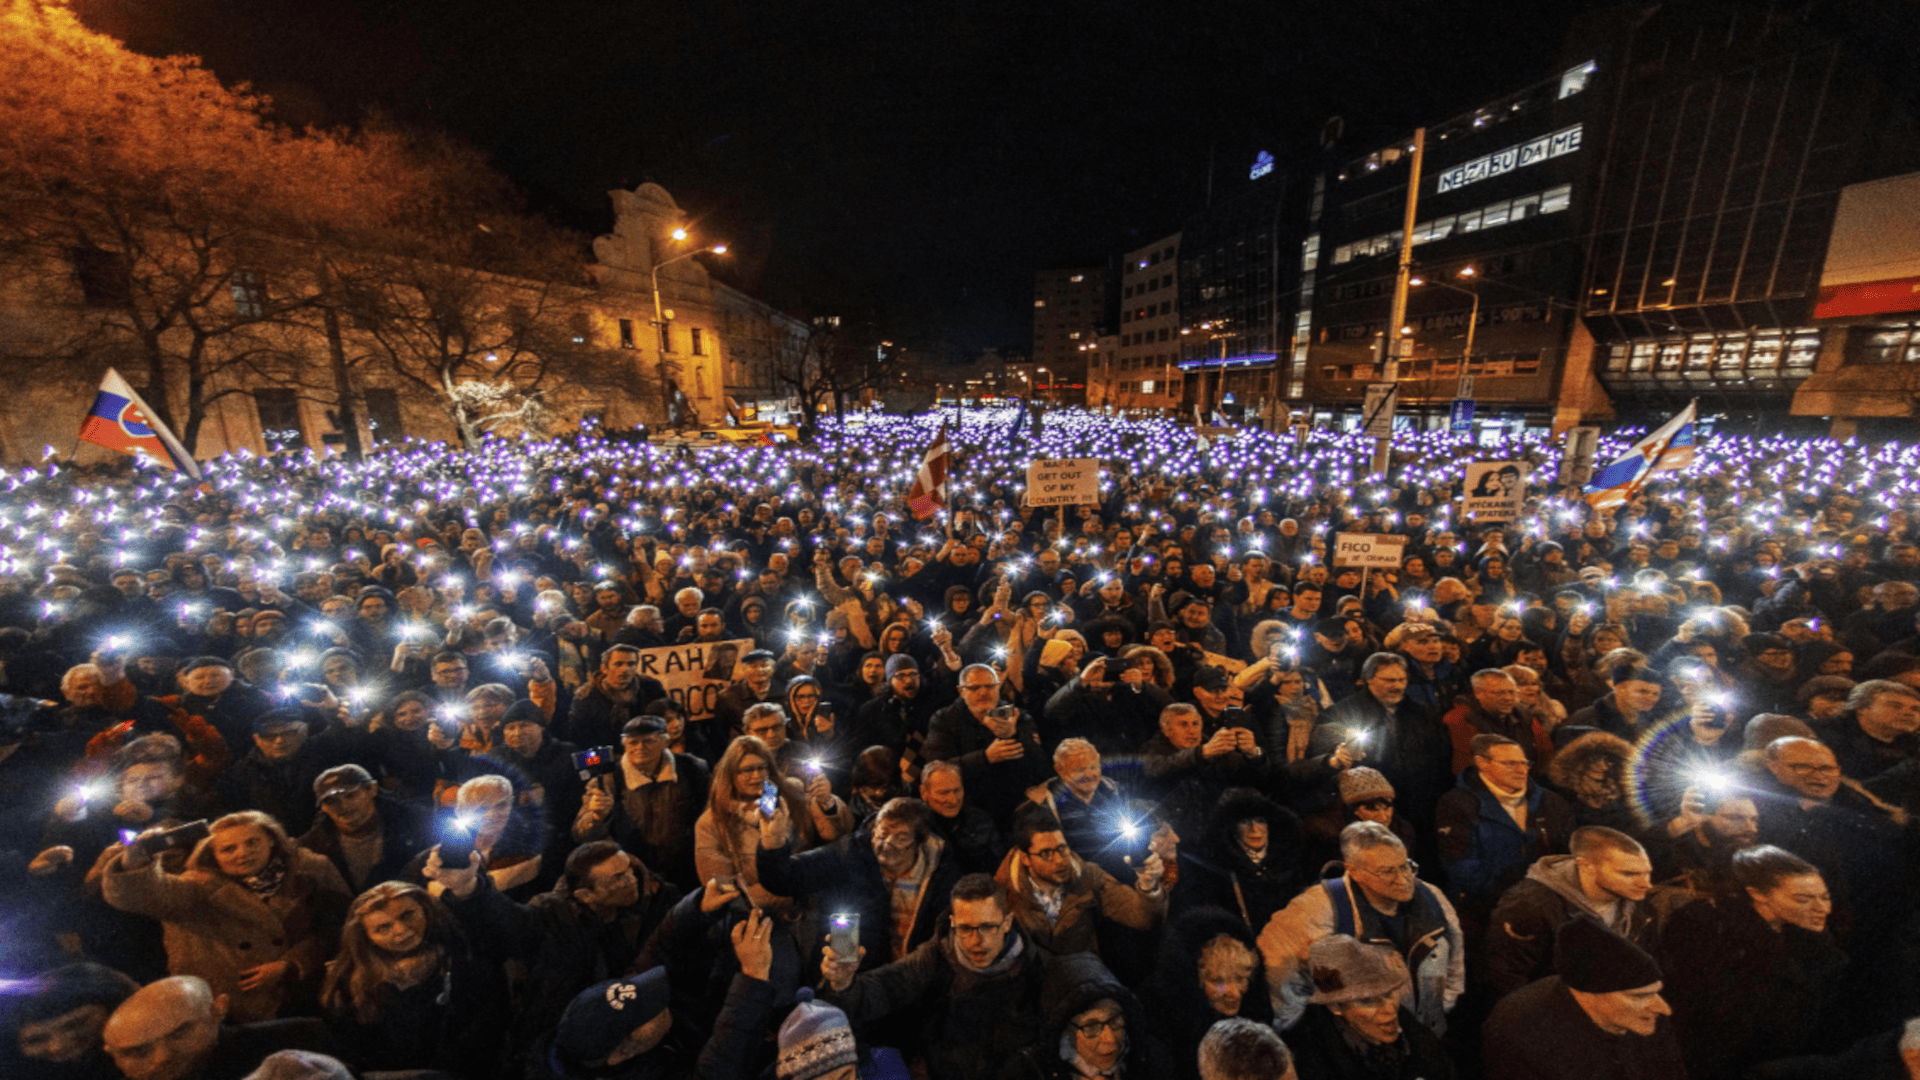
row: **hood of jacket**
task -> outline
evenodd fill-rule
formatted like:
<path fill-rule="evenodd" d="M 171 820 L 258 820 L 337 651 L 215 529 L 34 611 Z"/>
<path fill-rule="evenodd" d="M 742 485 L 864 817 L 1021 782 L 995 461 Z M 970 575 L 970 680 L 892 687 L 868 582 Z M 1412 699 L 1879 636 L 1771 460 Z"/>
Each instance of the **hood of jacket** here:
<path fill-rule="evenodd" d="M 1102 962 L 1094 953 L 1073 953 L 1055 956 L 1049 964 L 1043 984 L 1045 999 L 1048 1004 L 1047 1024 L 1050 1035 L 1056 1039 L 1071 1019 L 1103 999 L 1112 999 L 1120 1004 L 1129 1021 L 1140 1021 L 1140 1008 L 1137 999 Z"/>
<path fill-rule="evenodd" d="M 1579 882 L 1576 857 L 1572 855 L 1552 855 L 1536 860 L 1528 870 L 1526 878 L 1546 886 L 1563 897 L 1578 910 L 1588 913 L 1606 925 L 1609 921 L 1594 906 L 1584 892 Z"/>

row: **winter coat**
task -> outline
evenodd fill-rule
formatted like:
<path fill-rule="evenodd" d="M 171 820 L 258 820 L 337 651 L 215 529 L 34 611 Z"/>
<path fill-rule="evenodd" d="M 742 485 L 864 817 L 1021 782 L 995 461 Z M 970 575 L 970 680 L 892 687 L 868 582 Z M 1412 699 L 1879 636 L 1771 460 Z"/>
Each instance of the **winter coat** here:
<path fill-rule="evenodd" d="M 1030 868 L 1024 851 L 1010 851 L 994 877 L 1008 888 L 1013 917 L 1029 938 L 1056 955 L 1084 952 L 1099 953 L 1096 931 L 1098 919 L 1108 919 L 1135 930 L 1152 930 L 1165 914 L 1168 901 L 1164 886 L 1149 895 L 1112 877 L 1100 865 L 1083 861 L 1077 854 L 1071 856 L 1072 876 L 1063 887 L 1059 916 L 1052 920 L 1031 894 Z"/>
<path fill-rule="evenodd" d="M 1294 1057 L 1297 1075 L 1318 1080 L 1454 1080 L 1455 1068 L 1440 1040 L 1403 1005 L 1400 1010 L 1401 1039 L 1391 1048 L 1377 1049 L 1364 1057 L 1349 1040 L 1339 1020 L 1327 1006 L 1310 1006 L 1302 1022 L 1287 1033 L 1286 1042 Z"/>
<path fill-rule="evenodd" d="M 1554 855 L 1542 858 L 1529 868 L 1525 878 L 1508 889 L 1501 897 L 1490 918 L 1486 939 L 1488 981 L 1496 996 L 1508 994 L 1551 973 L 1553 944 L 1558 928 L 1579 913 L 1606 921 L 1587 899 L 1579 883 L 1575 857 L 1568 855 Z M 1650 952 L 1655 951 L 1652 898 L 1645 901 L 1618 900 L 1612 929 Z"/>
<path fill-rule="evenodd" d="M 828 844 L 795 854 L 790 844 L 777 849 L 758 848 L 755 858 L 760 884 L 773 894 L 789 897 L 817 897 L 814 907 L 825 913 L 851 912 L 860 914 L 863 939 L 868 943 L 864 968 L 873 968 L 894 960 L 933 938 L 948 907 L 948 894 L 963 873 L 939 837 L 929 837 L 923 848 L 929 863 L 917 896 L 910 932 L 898 956 L 887 947 L 893 922 L 891 899 L 894 887 L 885 877 L 872 848 L 871 826 Z"/>
<path fill-rule="evenodd" d="M 991 1080 L 1006 1063 L 1039 1040 L 1045 1030 L 1047 971 L 1053 957 L 1027 939 L 1017 926 L 1009 932 L 1001 958 L 985 972 L 970 971 L 957 956 L 951 936 L 944 934 L 922 944 L 901 960 L 857 975 L 845 991 L 820 995 L 843 1009 L 856 1029 L 893 1014 L 912 1009 L 931 1080 Z"/>
<path fill-rule="evenodd" d="M 352 1010 L 325 1018 L 345 1052 L 346 1060 L 363 1073 L 431 1068 L 471 1080 L 481 1080 L 498 1075 L 503 1040 L 511 1017 L 506 978 L 498 959 L 474 949 L 463 937 L 449 944 L 450 959 L 444 971 L 404 990 L 388 982 L 378 989 L 378 1015 L 372 1023 L 362 1023 Z"/>
<path fill-rule="evenodd" d="M 476 891 L 464 901 L 447 892 L 442 897 L 471 939 L 486 942 L 488 949 L 524 964 L 527 974 L 517 993 L 506 1046 L 529 1047 L 541 1033 L 551 1031 L 575 994 L 596 982 L 636 972 L 633 964 L 643 944 L 680 897 L 680 892 L 636 862 L 634 869 L 640 883 L 640 901 L 605 920 L 571 897 L 564 878 L 550 891 L 534 897 L 528 904 L 518 904 L 493 888 L 488 875 L 480 874 Z"/>
<path fill-rule="evenodd" d="M 1274 913 L 1284 907 L 1301 888 L 1304 843 L 1300 818 L 1256 791 L 1242 788 L 1226 791 L 1216 806 L 1207 831 L 1200 843 L 1183 846 L 1180 855 L 1181 876 L 1172 901 L 1177 912 L 1200 906 L 1214 906 L 1240 915 L 1254 934 L 1264 929 Z M 1267 822 L 1268 837 L 1265 857 L 1256 864 L 1238 842 L 1237 825 L 1253 817 Z"/>
<path fill-rule="evenodd" d="M 695 881 L 693 833 L 709 799 L 711 779 L 706 763 L 691 755 L 667 751 L 676 773 L 673 782 L 651 782 L 636 789 L 628 789 L 623 767 L 592 780 L 588 786 L 603 788 L 613 796 L 613 806 L 608 817 L 595 824 L 588 821 L 583 808 L 574 825 L 573 838 L 578 844 L 609 837 L 669 880 L 688 886 Z"/>
<path fill-rule="evenodd" d="M 1604 1033 L 1583 1011 L 1557 976 L 1548 976 L 1504 997 L 1495 1007 L 1483 1030 L 1483 1056 L 1486 1080 L 1688 1080 L 1671 1017 L 1660 1017 L 1653 1036 Z"/>
<path fill-rule="evenodd" d="M 1566 852 L 1568 837 L 1575 827 L 1573 810 L 1562 797 L 1530 781 L 1525 799 L 1528 826 L 1524 831 L 1482 780 L 1476 767 L 1470 766 L 1459 775 L 1458 786 L 1441 799 L 1436 812 L 1439 849 L 1452 897 L 1463 907 L 1476 908 L 1484 915 L 1510 886 L 1522 878 L 1538 858 Z"/>
<path fill-rule="evenodd" d="M 1169 924 L 1163 935 L 1154 972 L 1142 991 L 1144 1013 L 1155 1021 L 1136 1036 L 1146 1041 L 1155 1080 L 1198 1080 L 1198 1046 L 1210 1027 L 1222 1017 L 1207 1000 L 1198 972 L 1199 957 L 1207 943 L 1223 935 L 1240 942 L 1255 954 L 1254 969 L 1236 1015 L 1263 1025 L 1273 1021 L 1268 980 L 1255 937 L 1237 915 L 1220 909 L 1199 908 L 1184 913 Z"/>
<path fill-rule="evenodd" d="M 631 703 L 620 700 L 604 687 L 603 674 L 596 672 L 589 679 L 587 685 L 575 693 L 563 736 L 577 746 L 585 748 L 608 745 L 618 748 L 620 732 L 627 720 L 640 714 L 645 706 L 656 700 L 667 696 L 664 686 L 657 680 L 645 675 L 636 676 Z"/>
<path fill-rule="evenodd" d="M 1490 715 L 1472 698 L 1457 703 L 1443 718 L 1452 746 L 1451 768 L 1457 773 L 1471 766 L 1471 741 L 1477 733 L 1504 735 L 1519 742 L 1536 771 L 1541 770 L 1554 754 L 1550 735 L 1539 722 L 1517 709 L 1505 721 Z"/>
<path fill-rule="evenodd" d="M 1417 880 L 1415 899 L 1401 906 L 1407 917 L 1405 953 L 1395 947 L 1376 911 L 1348 876 L 1323 880 L 1306 888 L 1285 908 L 1276 914 L 1259 935 L 1259 948 L 1266 963 L 1277 1025 L 1288 1029 L 1299 1022 L 1314 991 L 1307 959 L 1312 943 L 1334 934 L 1348 934 L 1386 953 L 1389 964 L 1409 974 L 1401 993 L 1403 1004 L 1436 1035 L 1446 1031 L 1446 1016 L 1465 989 L 1464 938 L 1454 909 L 1437 887 Z"/>
<path fill-rule="evenodd" d="M 957 701 L 933 714 L 923 752 L 924 760 L 952 760 L 961 767 L 968 801 L 988 811 L 999 822 L 1006 821 L 1025 796 L 1026 789 L 1052 776 L 1051 758 L 1044 752 L 1033 718 L 1022 712 L 1013 736 L 1026 748 L 1022 757 L 997 763 L 987 761 L 986 752 L 995 735 L 973 715 L 964 701 Z"/>
<path fill-rule="evenodd" d="M 329 860 L 347 884 L 351 893 L 357 894 L 376 884 L 400 877 L 416 854 L 433 843 L 431 818 L 413 806 L 383 792 L 376 795 L 376 812 L 382 839 L 380 859 L 367 871 L 364 882 L 356 883 L 352 880 L 338 829 L 326 814 L 318 815 L 312 827 L 297 840 L 302 847 Z"/>
<path fill-rule="evenodd" d="M 1848 960 L 1826 932 L 1813 933 L 1788 923 L 1776 931 L 1759 916 L 1744 890 L 1737 894 L 1697 901 L 1675 912 L 1663 931 L 1661 957 L 1665 995 L 1673 1008 L 1673 1019 L 1690 1075 L 1697 1080 L 1742 1077 L 1744 1068 L 1763 1061 L 1808 1052 L 1823 1028 L 1824 1010 L 1832 1001 L 1836 978 Z"/>
<path fill-rule="evenodd" d="M 244 1023 L 273 1019 L 290 999 L 316 986 L 325 962 L 333 951 L 349 898 L 348 888 L 330 861 L 290 843 L 285 851 L 286 877 L 272 896 L 262 899 L 240 882 L 214 869 L 196 868 L 204 857 L 210 861 L 209 838 L 189 858 L 188 869 L 178 875 L 166 872 L 157 860 L 138 870 L 126 868 L 123 857 L 112 860 L 103 877 L 104 898 L 115 908 L 161 921 L 171 975 L 198 975 L 209 983 L 214 994 L 230 996 L 228 1018 Z M 287 961 L 294 969 L 274 987 L 243 991 L 238 986 L 247 970 L 274 961 Z"/>
<path fill-rule="evenodd" d="M 1056 957 L 1048 967 L 1044 984 L 1045 1022 L 1040 1039 L 1007 1062 L 999 1071 L 999 1080 L 1080 1080 L 1072 1066 L 1062 1058 L 1062 1047 L 1069 1045 L 1071 1019 L 1105 999 L 1119 1003 L 1130 1035 L 1128 1048 L 1121 1058 L 1121 1075 L 1128 1080 L 1150 1080 L 1154 1075 L 1149 1066 L 1145 1040 L 1132 1033 L 1142 1030 L 1148 1020 L 1137 998 L 1094 956 L 1085 952 Z"/>
<path fill-rule="evenodd" d="M 1406 816 L 1421 832 L 1431 828 L 1437 802 L 1454 782 L 1450 766 L 1452 750 L 1446 727 L 1409 698 L 1390 711 L 1364 688 L 1323 712 L 1310 737 L 1308 755 L 1331 754 L 1356 731 L 1368 731 L 1365 764 L 1384 774 L 1396 792 L 1396 816 Z"/>

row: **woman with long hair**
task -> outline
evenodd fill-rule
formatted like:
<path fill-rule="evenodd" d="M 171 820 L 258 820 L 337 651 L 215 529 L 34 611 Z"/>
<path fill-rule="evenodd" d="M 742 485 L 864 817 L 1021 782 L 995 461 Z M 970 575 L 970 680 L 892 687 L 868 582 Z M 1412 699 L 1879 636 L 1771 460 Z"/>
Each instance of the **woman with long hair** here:
<path fill-rule="evenodd" d="M 728 880 L 735 882 L 757 908 L 783 911 L 791 901 L 770 893 L 759 884 L 755 862 L 760 840 L 760 803 L 766 783 L 774 785 L 777 802 L 788 813 L 794 851 L 803 851 L 851 832 L 854 818 L 843 802 L 829 794 L 827 804 L 810 797 L 800 779 L 781 776 L 772 750 L 759 738 L 747 735 L 735 738 L 714 768 L 708 806 L 695 824 L 695 861 L 699 881 Z"/>
<path fill-rule="evenodd" d="M 429 694 L 408 690 L 393 697 L 368 723 L 371 752 L 382 789 L 401 799 L 424 807 L 449 803 L 460 784 L 485 771 L 459 743 L 462 728 L 457 720 L 438 718 L 434 714 L 439 705 Z"/>
<path fill-rule="evenodd" d="M 243 811 L 215 819 L 178 874 L 167 871 L 146 844 L 135 841 L 109 856 L 103 879 L 104 898 L 116 909 L 157 919 L 163 926 L 170 975 L 199 975 L 220 995 L 229 996 L 228 1020 L 241 1024 L 276 1018 L 289 1002 L 310 995 L 328 958 L 350 894 L 344 881 L 330 861 L 293 843 L 275 818 L 257 811 Z"/>
<path fill-rule="evenodd" d="M 507 989 L 499 962 L 480 954 L 442 903 L 416 884 L 390 880 L 374 886 L 355 900 L 346 917 L 337 957 L 328 964 L 319 999 L 323 1015 L 353 1065 L 363 1072 L 434 1070 L 479 1080 L 498 1074 L 508 1009 Z"/>

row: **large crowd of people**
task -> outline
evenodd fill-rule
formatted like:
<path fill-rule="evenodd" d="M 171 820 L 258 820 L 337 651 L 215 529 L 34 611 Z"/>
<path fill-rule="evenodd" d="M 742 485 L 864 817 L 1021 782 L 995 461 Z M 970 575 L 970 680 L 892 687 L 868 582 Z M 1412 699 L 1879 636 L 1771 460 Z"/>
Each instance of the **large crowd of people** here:
<path fill-rule="evenodd" d="M 1920 455 L 1900 445 L 1720 435 L 1604 513 L 1563 482 L 1555 443 L 1402 433 L 1386 475 L 1368 473 L 1372 440 L 1325 431 L 1204 438 L 1175 425 L 1062 410 L 1023 426 L 1006 410 L 830 421 L 815 444 L 688 450 L 603 437 L 385 446 L 361 463 L 286 454 L 210 462 L 205 483 L 121 460 L 0 472 L 0 1077 L 28 1080 L 851 1078 L 1146 1080 L 1784 1080 L 1920 1078 L 1920 525 Z M 1025 506 L 1027 462 L 1096 458 L 1099 495 L 1083 506 Z M 1465 513 L 1467 464 L 1514 461 L 1526 491 L 1514 514 Z M 943 430 L 954 450 L 945 500 L 909 500 L 925 450 Z M 1398 536 L 1396 566 L 1338 566 L 1338 535 Z"/>

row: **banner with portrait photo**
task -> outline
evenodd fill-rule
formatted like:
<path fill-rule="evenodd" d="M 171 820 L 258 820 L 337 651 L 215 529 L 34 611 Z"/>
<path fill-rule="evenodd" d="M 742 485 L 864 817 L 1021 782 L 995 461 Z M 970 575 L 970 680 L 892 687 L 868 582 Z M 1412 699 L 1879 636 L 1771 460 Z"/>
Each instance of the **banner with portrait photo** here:
<path fill-rule="evenodd" d="M 1525 502 L 1530 466 L 1526 461 L 1472 462 L 1466 466 L 1466 479 L 1463 512 L 1468 520 L 1484 523 L 1515 521 L 1520 517 Z"/>
<path fill-rule="evenodd" d="M 665 647 L 639 650 L 638 674 L 659 680 L 672 699 L 684 709 L 689 721 L 705 720 L 713 715 L 718 696 L 735 677 L 735 670 L 740 658 L 757 647 L 750 638 L 713 642 L 691 642 Z"/>

